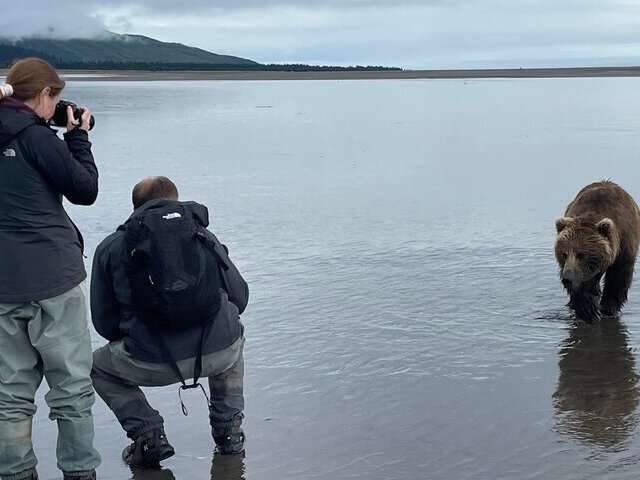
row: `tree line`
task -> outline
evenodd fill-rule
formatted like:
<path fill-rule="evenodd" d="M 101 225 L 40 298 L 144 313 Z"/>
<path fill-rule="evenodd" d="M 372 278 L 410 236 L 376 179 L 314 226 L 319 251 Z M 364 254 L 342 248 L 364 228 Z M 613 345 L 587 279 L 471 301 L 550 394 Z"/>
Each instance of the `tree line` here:
<path fill-rule="evenodd" d="M 40 57 L 59 69 L 78 70 L 134 70 L 157 71 L 180 71 L 184 70 L 195 71 L 268 71 L 291 72 L 340 71 L 378 71 L 382 70 L 399 71 L 403 69 L 395 67 L 373 66 L 319 66 L 300 64 L 214 64 L 191 62 L 166 62 L 121 61 L 111 60 L 81 61 L 65 59 L 30 49 L 17 46 L 6 47 L 0 46 L 0 68 L 9 68 L 14 61 L 21 58 L 33 56 Z"/>

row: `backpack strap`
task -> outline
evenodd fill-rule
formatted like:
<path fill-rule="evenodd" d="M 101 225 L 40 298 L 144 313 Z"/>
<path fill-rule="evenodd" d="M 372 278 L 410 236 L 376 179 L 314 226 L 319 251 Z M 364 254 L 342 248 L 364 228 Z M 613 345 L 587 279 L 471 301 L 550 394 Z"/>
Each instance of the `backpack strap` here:
<path fill-rule="evenodd" d="M 201 226 L 201 230 L 196 233 L 198 237 L 205 245 L 217 259 L 218 264 L 224 272 L 229 271 L 229 267 L 226 262 L 216 250 L 215 247 L 215 241 L 207 236 L 202 230 L 207 230 Z"/>
<path fill-rule="evenodd" d="M 215 247 L 215 241 L 206 236 L 207 235 L 200 230 L 197 234 L 198 237 L 210 252 L 213 254 L 217 261 L 217 264 L 220 269 L 220 278 L 224 290 L 228 295 L 228 286 L 225 278 L 224 273 L 229 270 L 229 266 L 226 262 L 216 250 Z"/>
<path fill-rule="evenodd" d="M 215 321 L 215 317 L 210 321 L 204 322 L 202 329 L 201 336 L 194 364 L 193 384 L 187 385 L 185 380 L 170 352 L 170 351 L 164 339 L 160 333 L 153 332 L 158 341 L 158 343 L 165 359 L 172 369 L 181 383 L 178 390 L 179 397 L 183 414 L 187 417 L 188 411 L 182 400 L 181 393 L 184 390 L 200 387 L 207 401 L 210 406 L 210 400 L 203 387 L 198 381 L 202 371 L 202 357 L 205 340 Z M 226 293 L 228 290 L 224 274 L 229 268 L 227 264 L 215 249 L 215 242 L 207 237 L 201 230 L 197 234 L 199 239 L 216 258 L 216 263 L 220 271 L 220 277 L 223 288 Z"/>
<path fill-rule="evenodd" d="M 210 400 L 203 386 L 198 381 L 202 372 L 202 354 L 205 339 L 214 322 L 207 322 L 203 325 L 198 350 L 194 365 L 193 383 L 188 385 L 178 366 L 176 361 L 171 354 L 164 338 L 161 333 L 152 330 L 152 333 L 155 338 L 163 356 L 166 362 L 171 368 L 179 380 L 181 384 L 178 389 L 178 393 L 181 405 L 182 412 L 187 417 L 188 411 L 182 399 L 181 394 L 182 390 L 193 389 L 198 387 L 202 390 L 209 406 Z"/>

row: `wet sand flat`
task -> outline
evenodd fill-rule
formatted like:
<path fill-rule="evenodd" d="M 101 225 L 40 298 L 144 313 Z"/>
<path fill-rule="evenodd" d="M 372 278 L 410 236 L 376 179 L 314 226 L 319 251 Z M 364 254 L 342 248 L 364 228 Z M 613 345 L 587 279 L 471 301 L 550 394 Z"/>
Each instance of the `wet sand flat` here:
<path fill-rule="evenodd" d="M 246 455 L 229 458 L 214 455 L 206 400 L 200 392 L 182 392 L 189 416 L 182 416 L 177 386 L 143 388 L 151 406 L 164 415 L 166 435 L 177 451 L 160 470 L 130 470 L 120 459 L 128 438 L 102 399 L 95 399 L 95 445 L 104 460 L 98 472 L 99 480 L 422 480 L 595 480 L 637 480 L 640 461 L 640 284 L 638 272 L 620 319 L 589 326 L 576 321 L 567 307 L 553 252 L 555 221 L 579 188 L 592 181 L 610 177 L 640 200 L 637 154 L 640 149 L 640 78 L 590 78 L 466 81 L 252 81 L 80 82 L 69 76 L 68 98 L 93 110 L 97 124 L 89 134 L 100 173 L 99 199 L 90 207 L 67 204 L 69 214 L 84 236 L 88 270 L 97 245 L 129 217 L 132 186 L 147 175 L 166 175 L 176 182 L 183 200 L 195 200 L 208 206 L 211 226 L 250 285 L 250 303 L 242 318 L 245 328 Z M 44 383 L 38 393 L 33 433 L 41 480 L 60 480 L 55 457 L 56 423 L 48 420 Z M 93 349 L 106 343 L 92 328 Z"/>
<path fill-rule="evenodd" d="M 248 80 L 252 81 L 269 80 L 364 80 L 399 79 L 438 79 L 493 78 L 543 78 L 582 77 L 640 77 L 640 67 L 586 67 L 582 68 L 538 68 L 516 69 L 479 69 L 457 70 L 412 70 L 398 71 L 390 70 L 368 71 L 324 71 L 302 72 L 268 71 L 164 71 L 160 72 L 136 70 L 60 70 L 64 76 L 79 75 L 73 79 L 79 81 L 91 81 L 97 79 L 115 81 L 143 81 L 220 80 Z M 0 75 L 6 75 L 7 69 L 0 69 Z"/>

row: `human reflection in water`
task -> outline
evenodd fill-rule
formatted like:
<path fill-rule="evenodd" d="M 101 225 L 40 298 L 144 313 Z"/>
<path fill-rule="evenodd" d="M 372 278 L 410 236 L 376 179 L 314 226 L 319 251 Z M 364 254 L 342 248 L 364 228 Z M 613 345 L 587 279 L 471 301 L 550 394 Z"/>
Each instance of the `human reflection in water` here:
<path fill-rule="evenodd" d="M 228 455 L 222 455 L 214 453 L 211 470 L 211 480 L 246 480 L 245 475 L 245 463 L 244 465 L 245 451 L 238 454 Z M 147 468 L 137 468 L 131 467 L 132 476 L 130 480 L 177 480 L 172 471 L 166 468 L 159 469 Z"/>
<path fill-rule="evenodd" d="M 211 470 L 211 480 L 245 480 L 245 465 L 244 461 L 245 453 L 244 451 L 240 453 L 232 455 L 221 455 L 217 453 L 214 453 Z"/>
<path fill-rule="evenodd" d="M 166 468 L 151 469 L 141 468 L 135 468 L 131 467 L 132 475 L 131 480 L 176 480 L 176 478 L 172 472 L 172 471 Z"/>
<path fill-rule="evenodd" d="M 635 358 L 627 343 L 627 331 L 618 319 L 609 318 L 591 325 L 580 324 L 573 327 L 560 352 L 558 388 L 553 397 L 558 431 L 582 442 L 607 448 L 613 448 L 624 442 L 633 430 L 637 422 L 635 411 L 639 402 L 638 375 L 635 370 Z"/>

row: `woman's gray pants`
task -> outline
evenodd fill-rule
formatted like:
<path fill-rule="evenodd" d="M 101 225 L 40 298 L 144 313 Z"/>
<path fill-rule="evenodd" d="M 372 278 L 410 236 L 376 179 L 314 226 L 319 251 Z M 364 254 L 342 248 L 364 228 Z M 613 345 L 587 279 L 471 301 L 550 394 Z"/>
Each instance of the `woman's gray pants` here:
<path fill-rule="evenodd" d="M 37 464 L 31 441 L 32 417 L 36 411 L 35 394 L 44 376 L 49 386 L 45 399 L 50 409 L 49 419 L 58 421 L 57 455 L 58 467 L 65 472 L 81 472 L 94 470 L 100 463 L 100 456 L 93 447 L 94 429 L 91 408 L 94 402 L 94 393 L 90 377 L 92 359 L 84 293 L 80 285 L 63 294 L 50 299 L 21 303 L 0 303 L 0 479 L 5 480 L 30 478 Z"/>
<path fill-rule="evenodd" d="M 146 432 L 163 426 L 163 419 L 157 410 L 151 407 L 139 386 L 162 386 L 176 384 L 179 380 L 169 364 L 145 362 L 134 358 L 126 351 L 122 340 L 111 342 L 93 352 L 93 369 L 91 375 L 96 391 L 114 413 L 130 439 L 134 439 Z M 242 423 L 244 406 L 243 385 L 244 366 L 242 352 L 245 338 L 240 338 L 235 343 L 223 350 L 202 356 L 202 377 L 208 377 L 211 397 L 209 408 L 210 425 L 215 429 L 238 426 Z M 193 376 L 194 358 L 176 362 L 185 380 Z"/>

